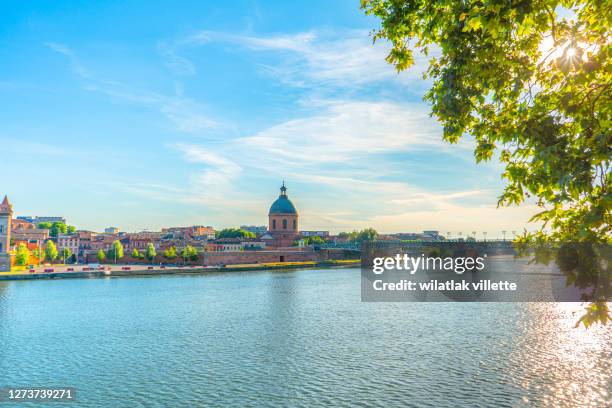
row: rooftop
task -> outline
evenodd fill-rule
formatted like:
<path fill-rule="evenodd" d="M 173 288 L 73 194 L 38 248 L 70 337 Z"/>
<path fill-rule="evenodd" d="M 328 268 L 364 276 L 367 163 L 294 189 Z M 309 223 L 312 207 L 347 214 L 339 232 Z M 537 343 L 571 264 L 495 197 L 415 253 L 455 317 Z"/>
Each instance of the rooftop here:
<path fill-rule="evenodd" d="M 297 211 L 294 205 L 288 197 L 286 192 L 287 190 L 283 181 L 283 185 L 280 189 L 281 193 L 275 202 L 271 206 L 269 211 L 269 215 L 276 214 L 297 214 Z"/>

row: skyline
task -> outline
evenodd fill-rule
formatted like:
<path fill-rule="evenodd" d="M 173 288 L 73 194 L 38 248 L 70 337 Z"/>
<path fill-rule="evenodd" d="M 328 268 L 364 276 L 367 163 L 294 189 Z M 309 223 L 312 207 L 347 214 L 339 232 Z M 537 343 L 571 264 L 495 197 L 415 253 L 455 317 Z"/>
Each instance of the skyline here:
<path fill-rule="evenodd" d="M 385 60 L 386 44 L 373 45 L 368 33 L 378 25 L 373 18 L 365 17 L 355 2 L 297 4 L 244 2 L 228 5 L 192 2 L 179 9 L 157 3 L 73 5 L 63 1 L 38 7 L 16 3 L 0 17 L 0 58 L 11 63 L 0 66 L 0 93 L 4 102 L 0 114 L 0 139 L 6 168 L 0 175 L 0 194 L 8 194 L 18 215 L 62 215 L 79 228 L 97 230 L 113 225 L 129 231 L 176 225 L 213 225 L 219 228 L 246 224 L 263 225 L 283 179 L 300 213 L 303 229 L 341 231 L 372 227 L 383 233 L 429 230 L 452 231 L 521 231 L 535 210 L 533 205 L 495 210 L 503 186 L 497 162 L 475 165 L 469 140 L 454 146 L 442 142 L 441 130 L 421 98 L 430 84 L 419 77 L 427 62 L 421 56 L 412 70 L 398 75 Z"/>

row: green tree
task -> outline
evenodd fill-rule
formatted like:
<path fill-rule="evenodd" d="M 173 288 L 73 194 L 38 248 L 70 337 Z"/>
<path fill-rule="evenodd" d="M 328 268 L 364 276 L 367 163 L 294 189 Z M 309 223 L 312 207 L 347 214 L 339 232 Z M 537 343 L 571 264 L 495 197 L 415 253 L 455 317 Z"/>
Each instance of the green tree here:
<path fill-rule="evenodd" d="M 193 261 L 197 260 L 198 256 L 197 250 L 193 247 L 189 245 L 186 245 L 181 251 L 181 256 L 185 261 L 188 259 Z"/>
<path fill-rule="evenodd" d="M 140 253 L 137 248 L 134 248 L 132 252 L 131 257 L 135 259 L 139 259 L 140 257 Z"/>
<path fill-rule="evenodd" d="M 50 232 L 50 236 L 55 237 L 56 237 L 60 234 L 66 234 L 67 230 L 67 226 L 66 224 L 62 222 L 56 221 L 51 225 Z"/>
<path fill-rule="evenodd" d="M 304 240 L 304 244 L 307 245 L 321 245 L 326 243 L 326 242 L 322 237 L 318 236 L 313 236 L 309 237 L 306 237 Z"/>
<path fill-rule="evenodd" d="M 413 51 L 439 54 L 431 58 L 426 75 L 433 83 L 425 98 L 432 108 L 432 113 L 443 126 L 443 137 L 447 142 L 456 143 L 465 135 L 471 135 L 476 143 L 474 154 L 477 162 L 497 157 L 505 167 L 503 175 L 507 183 L 497 205 L 518 205 L 531 196 L 542 209 L 532 220 L 540 223 L 540 230 L 534 233 L 523 233 L 517 243 L 560 248 L 565 242 L 576 241 L 591 247 L 600 258 L 601 250 L 611 243 L 611 224 L 610 164 L 612 140 L 611 121 L 612 100 L 611 31 L 612 2 L 594 0 L 522 2 L 442 1 L 361 0 L 366 13 L 380 18 L 381 24 L 373 39 L 387 39 L 392 47 L 387 58 L 400 72 L 414 64 Z M 606 292 L 593 291 L 586 319 L 580 320 L 587 326 L 596 320 L 605 324 L 611 318 L 605 298 Z M 610 288 L 612 277 L 605 271 L 596 284 Z"/>
<path fill-rule="evenodd" d="M 60 251 L 60 255 L 63 261 L 69 260 L 69 259 L 72 255 L 72 251 L 68 248 L 64 248 Z"/>
<path fill-rule="evenodd" d="M 172 260 L 176 258 L 177 256 L 177 252 L 175 247 L 173 246 L 170 247 L 163 251 L 163 257 L 169 260 Z"/>
<path fill-rule="evenodd" d="M 44 257 L 51 262 L 53 262 L 58 256 L 58 251 L 56 246 L 54 242 L 50 240 L 46 242 L 44 252 L 45 252 Z"/>
<path fill-rule="evenodd" d="M 52 225 L 50 222 L 40 222 L 42 223 L 38 223 L 37 226 L 38 229 L 51 229 Z"/>
<path fill-rule="evenodd" d="M 104 262 L 106 259 L 106 255 L 104 251 L 103 250 L 99 250 L 97 254 L 97 258 L 99 262 Z"/>
<path fill-rule="evenodd" d="M 115 261 L 115 263 L 120 259 L 124 257 L 124 250 L 123 246 L 120 241 L 116 240 L 111 244 L 111 246 L 108 251 L 107 258 Z"/>
<path fill-rule="evenodd" d="M 22 243 L 20 243 L 17 248 L 15 256 L 15 260 L 17 264 L 17 265 L 24 266 L 28 264 L 30 256 L 30 252 L 26 244 Z"/>
<path fill-rule="evenodd" d="M 350 232 L 342 232 L 337 235 L 341 238 L 348 240 L 352 242 L 359 242 L 374 241 L 378 235 L 376 230 L 372 228 L 368 228 L 363 230 L 357 231 L 357 230 Z"/>
<path fill-rule="evenodd" d="M 66 230 L 68 234 L 74 234 L 76 232 L 76 228 L 77 227 L 69 225 L 71 226 L 67 226 Z"/>
<path fill-rule="evenodd" d="M 189 246 L 188 247 L 190 248 L 188 254 L 191 261 L 197 261 L 198 257 L 198 252 L 196 248 Z"/>
<path fill-rule="evenodd" d="M 148 243 L 145 254 L 147 259 L 151 262 L 154 260 L 157 254 L 154 246 L 152 243 Z"/>
<path fill-rule="evenodd" d="M 32 252 L 32 256 L 36 258 L 38 263 L 43 262 L 44 260 L 44 251 L 40 251 L 39 249 L 34 249 Z"/>
<path fill-rule="evenodd" d="M 357 240 L 358 241 L 360 242 L 373 241 L 377 238 L 378 235 L 376 230 L 372 228 L 368 228 L 363 230 L 362 230 L 358 233 Z"/>
<path fill-rule="evenodd" d="M 216 238 L 256 238 L 256 234 L 253 233 L 240 228 L 227 228 L 216 232 Z"/>

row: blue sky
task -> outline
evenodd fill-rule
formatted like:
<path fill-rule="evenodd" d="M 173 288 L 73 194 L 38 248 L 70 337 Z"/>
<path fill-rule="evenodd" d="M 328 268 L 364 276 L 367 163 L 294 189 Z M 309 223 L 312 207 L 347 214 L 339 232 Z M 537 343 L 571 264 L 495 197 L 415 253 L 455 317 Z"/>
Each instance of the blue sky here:
<path fill-rule="evenodd" d="M 357 0 L 332 2 L 240 1 L 165 1 L 52 1 L 5 1 L 0 18 L 0 145 L 1 160 L 0 193 L 8 194 L 18 214 L 62 215 L 78 227 L 97 230 L 113 225 L 129 231 L 177 225 L 204 224 L 219 227 L 266 223 L 267 211 L 283 179 L 300 213 L 302 228 L 339 231 L 372 226 L 384 232 L 436 229 L 446 232 L 489 231 L 490 237 L 502 230 L 522 230 L 534 207 L 496 209 L 496 198 L 503 186 L 498 164 L 475 165 L 469 139 L 454 147 L 442 143 L 440 126 L 430 117 L 421 97 L 430 84 L 420 77 L 427 61 L 419 57 L 413 70 L 398 75 L 384 60 L 388 46 L 381 42 L 373 46 L 369 33 L 378 23 L 360 11 Z"/>

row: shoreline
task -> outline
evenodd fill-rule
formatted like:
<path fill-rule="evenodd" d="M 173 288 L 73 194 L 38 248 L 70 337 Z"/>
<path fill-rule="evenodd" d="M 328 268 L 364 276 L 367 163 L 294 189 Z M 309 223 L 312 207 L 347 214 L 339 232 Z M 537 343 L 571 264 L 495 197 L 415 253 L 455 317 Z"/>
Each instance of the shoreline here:
<path fill-rule="evenodd" d="M 148 276 L 175 275 L 201 275 L 209 273 L 238 272 L 247 272 L 267 270 L 300 269 L 304 269 L 323 268 L 328 269 L 357 267 L 361 265 L 361 260 L 346 260 L 342 261 L 322 261 L 318 262 L 312 261 L 262 264 L 253 264 L 243 265 L 239 264 L 220 267 L 212 267 L 174 266 L 161 269 L 101 270 L 91 271 L 78 271 L 23 273 L 16 274 L 12 273 L 0 274 L 0 281 L 67 279 L 80 279 Z"/>

